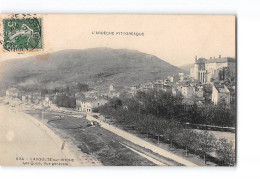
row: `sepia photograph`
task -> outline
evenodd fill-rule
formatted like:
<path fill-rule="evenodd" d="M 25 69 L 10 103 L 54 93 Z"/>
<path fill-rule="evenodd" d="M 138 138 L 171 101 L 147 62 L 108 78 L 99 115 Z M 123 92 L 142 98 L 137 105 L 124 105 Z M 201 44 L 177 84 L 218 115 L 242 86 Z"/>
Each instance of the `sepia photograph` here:
<path fill-rule="evenodd" d="M 237 124 L 237 69 L 236 46 L 236 15 L 159 15 L 111 14 L 0 14 L 0 166 L 49 166 L 53 167 L 68 166 L 177 166 L 200 167 L 235 167 L 237 162 L 236 128 Z"/>

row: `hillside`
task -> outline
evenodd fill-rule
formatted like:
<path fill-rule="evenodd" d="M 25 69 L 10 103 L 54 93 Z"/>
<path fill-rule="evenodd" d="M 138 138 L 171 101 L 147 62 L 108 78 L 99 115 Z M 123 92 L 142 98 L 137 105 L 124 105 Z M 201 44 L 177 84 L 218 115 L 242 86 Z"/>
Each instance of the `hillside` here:
<path fill-rule="evenodd" d="M 17 86 L 36 87 L 40 88 L 43 86 L 49 88 L 53 88 L 57 86 L 62 86 L 74 82 L 82 82 L 89 83 L 90 87 L 103 89 L 108 87 L 112 83 L 116 85 L 128 86 L 135 84 L 139 84 L 159 79 L 164 78 L 171 74 L 182 72 L 183 70 L 164 61 L 155 56 L 143 53 L 135 50 L 102 48 L 92 48 L 94 49 L 78 50 L 69 50 L 52 53 L 47 56 L 33 57 L 22 59 L 9 60 L 0 64 L 1 74 L 1 86 L 7 87 L 13 85 Z"/>
<path fill-rule="evenodd" d="M 178 67 L 183 70 L 184 70 L 185 73 L 188 74 L 190 73 L 190 69 L 193 68 L 194 68 L 194 64 L 186 64 Z"/>

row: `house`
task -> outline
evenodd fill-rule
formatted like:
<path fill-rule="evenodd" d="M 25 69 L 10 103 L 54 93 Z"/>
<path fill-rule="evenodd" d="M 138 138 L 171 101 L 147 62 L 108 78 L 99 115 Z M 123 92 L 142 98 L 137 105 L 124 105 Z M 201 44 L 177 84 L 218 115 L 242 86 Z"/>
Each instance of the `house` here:
<path fill-rule="evenodd" d="M 194 101 L 190 98 L 185 98 L 187 99 L 183 99 L 182 104 L 185 110 L 187 110 L 193 107 L 194 103 Z"/>
<path fill-rule="evenodd" d="M 159 81 L 157 81 L 157 82 L 153 84 L 153 88 L 158 91 L 163 90 L 163 82 Z"/>
<path fill-rule="evenodd" d="M 198 98 L 202 98 L 204 95 L 204 89 L 203 85 L 200 85 L 196 86 L 195 96 Z"/>
<path fill-rule="evenodd" d="M 32 102 L 32 95 L 28 94 L 24 95 L 26 96 L 26 102 Z"/>
<path fill-rule="evenodd" d="M 183 81 L 184 79 L 184 73 L 179 73 L 179 81 Z"/>
<path fill-rule="evenodd" d="M 87 99 L 83 100 L 76 100 L 76 106 L 77 110 L 89 113 L 93 112 L 93 109 L 105 104 L 106 102 L 107 104 L 107 100 L 103 99 Z"/>
<path fill-rule="evenodd" d="M 168 84 L 164 84 L 163 87 L 163 89 L 161 89 L 165 92 L 169 92 L 172 93 L 172 86 Z"/>
<path fill-rule="evenodd" d="M 124 89 L 124 87 L 123 86 L 113 85 L 112 83 L 109 87 L 109 91 L 108 96 L 111 98 L 115 97 L 119 97 L 120 95 L 120 91 L 121 93 Z"/>
<path fill-rule="evenodd" d="M 18 94 L 20 94 L 18 89 L 14 88 L 8 88 L 6 91 L 6 96 L 12 98 L 17 98 L 21 95 Z"/>
<path fill-rule="evenodd" d="M 150 81 L 149 83 L 147 83 L 140 85 L 140 90 L 144 91 L 148 91 L 153 89 L 153 85 Z"/>
<path fill-rule="evenodd" d="M 220 103 L 223 103 L 227 105 L 230 105 L 230 92 L 228 88 L 227 89 L 226 85 L 218 84 L 214 84 L 212 88 L 212 102 L 216 105 Z"/>
<path fill-rule="evenodd" d="M 129 89 L 130 94 L 135 95 L 140 88 L 140 85 L 133 85 L 129 87 L 130 91 Z"/>
<path fill-rule="evenodd" d="M 227 86 L 228 89 L 230 93 L 230 103 L 233 103 L 234 104 L 236 100 L 236 90 L 235 85 L 234 85 Z"/>
<path fill-rule="evenodd" d="M 207 103 L 211 103 L 212 101 L 212 86 L 215 84 L 204 84 L 203 87 L 204 95 L 206 104 Z"/>
<path fill-rule="evenodd" d="M 172 95 L 176 96 L 178 92 L 178 89 L 174 86 L 172 86 Z"/>
<path fill-rule="evenodd" d="M 54 99 L 54 95 L 45 95 L 45 96 L 42 101 L 42 104 L 45 106 L 51 106 L 53 103 Z M 39 103 L 41 101 L 41 97 L 40 96 L 36 97 L 36 95 L 34 101 L 35 103 Z"/>
<path fill-rule="evenodd" d="M 34 97 L 34 101 L 32 101 L 36 104 L 44 103 L 43 102 L 43 97 L 40 96 L 36 97 L 38 98 Z M 48 105 L 49 107 L 52 103 L 52 102 L 51 100 Z"/>
<path fill-rule="evenodd" d="M 192 98 L 194 96 L 195 92 L 195 87 L 190 85 L 184 85 L 183 87 L 182 85 L 181 92 L 185 99 L 186 98 Z"/>
<path fill-rule="evenodd" d="M 25 102 L 26 102 L 26 96 L 24 95 L 22 95 L 22 101 Z"/>
<path fill-rule="evenodd" d="M 87 112 L 90 113 L 92 112 L 93 105 L 92 107 L 91 101 L 90 103 L 88 100 L 85 100 L 81 101 L 81 111 Z"/>
<path fill-rule="evenodd" d="M 123 86 L 115 85 L 111 84 L 109 87 L 109 91 L 110 93 L 119 92 L 123 90 L 125 88 Z"/>
<path fill-rule="evenodd" d="M 81 110 L 81 106 L 82 100 L 80 99 L 76 99 L 76 110 L 79 111 L 83 111 Z"/>
<path fill-rule="evenodd" d="M 173 84 L 174 80 L 174 76 L 172 75 L 171 75 L 166 78 L 170 81 L 168 82 L 172 82 Z"/>

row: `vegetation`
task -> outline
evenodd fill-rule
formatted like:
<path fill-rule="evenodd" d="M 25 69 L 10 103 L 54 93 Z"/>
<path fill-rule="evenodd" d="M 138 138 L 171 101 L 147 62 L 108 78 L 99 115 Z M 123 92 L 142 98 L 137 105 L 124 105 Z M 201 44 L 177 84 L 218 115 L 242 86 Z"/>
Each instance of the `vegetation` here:
<path fill-rule="evenodd" d="M 180 95 L 175 96 L 170 93 L 164 92 L 150 91 L 148 92 L 138 92 L 136 96 L 132 98 L 124 98 L 126 99 L 115 98 L 111 99 L 110 103 L 102 108 L 101 112 L 105 110 L 105 108 L 111 108 L 120 110 L 122 108 L 126 108 L 127 106 L 128 111 L 134 112 L 140 114 L 153 115 L 159 118 L 162 118 L 167 121 L 174 121 L 178 122 L 182 124 L 188 123 L 195 124 L 210 125 L 214 125 L 224 127 L 235 127 L 235 107 L 227 108 L 223 105 L 214 106 L 216 105 L 207 105 L 207 107 L 198 107 L 195 105 L 186 109 L 182 104 L 183 97 Z"/>
<path fill-rule="evenodd" d="M 221 139 L 218 141 L 216 153 L 225 163 L 226 164 L 230 166 L 233 166 L 235 163 L 235 151 L 234 146 L 232 142 L 229 142 L 225 139 Z"/>
<path fill-rule="evenodd" d="M 150 135 L 158 138 L 158 144 L 161 138 L 167 139 L 171 142 L 171 148 L 173 144 L 186 150 L 186 155 L 188 155 L 189 151 L 194 151 L 204 156 L 205 164 L 206 162 L 206 155 L 211 152 L 217 152 L 219 157 L 225 161 L 225 163 L 229 163 L 234 164 L 233 160 L 229 158 L 234 150 L 230 143 L 226 144 L 223 140 L 219 141 L 212 134 L 207 131 L 199 132 L 187 127 L 186 122 L 197 124 L 229 126 L 233 126 L 235 121 L 232 109 L 228 109 L 221 106 L 210 106 L 205 108 L 201 108 L 194 106 L 189 109 L 185 109 L 181 104 L 183 97 L 180 95 L 174 96 L 169 93 L 163 92 L 152 91 L 148 92 L 139 92 L 135 97 L 122 99 L 118 98 L 113 98 L 106 104 L 98 108 L 99 112 L 107 116 L 112 116 L 118 124 L 122 124 L 126 126 L 133 126 L 135 130 L 147 135 L 148 138 Z M 226 150 L 230 153 L 227 157 L 225 154 Z"/>
<path fill-rule="evenodd" d="M 71 85 L 67 85 L 53 88 L 53 89 L 42 88 L 40 91 L 41 91 L 41 95 L 44 96 L 46 94 L 54 94 L 59 93 L 74 94 L 80 92 L 86 92 L 90 90 L 89 85 L 85 83 L 78 83 Z"/>
<path fill-rule="evenodd" d="M 33 89 L 35 86 L 40 87 L 47 87 L 52 89 L 59 85 L 59 86 L 63 86 L 77 82 L 92 84 L 94 89 L 100 89 L 107 88 L 113 80 L 117 85 L 126 86 L 130 83 L 143 84 L 149 80 L 153 81 L 157 79 L 161 79 L 171 74 L 184 72 L 183 70 L 164 61 L 155 56 L 140 52 L 135 50 L 103 48 L 90 48 L 92 49 L 78 50 L 71 50 L 55 52 L 50 55 L 46 61 L 33 57 L 24 59 L 12 60 L 2 63 L 0 63 L 1 73 L 5 78 L 0 78 L 0 84 L 4 84 L 8 86 L 10 84 L 17 84 Z M 31 91 L 40 91 L 38 89 Z"/>
<path fill-rule="evenodd" d="M 70 97 L 64 94 L 64 95 L 57 96 L 56 101 L 55 99 L 55 104 L 59 107 L 74 108 L 76 107 L 76 101 L 75 97 Z"/>

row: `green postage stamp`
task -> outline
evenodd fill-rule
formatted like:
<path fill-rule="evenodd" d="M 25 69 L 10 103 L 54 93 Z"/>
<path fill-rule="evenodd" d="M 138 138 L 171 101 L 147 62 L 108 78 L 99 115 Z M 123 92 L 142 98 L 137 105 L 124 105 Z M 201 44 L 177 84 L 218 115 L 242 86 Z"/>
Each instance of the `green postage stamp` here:
<path fill-rule="evenodd" d="M 4 50 L 11 51 L 27 51 L 38 50 L 43 48 L 42 39 L 42 20 L 41 18 L 29 17 L 31 18 L 13 19 L 3 19 L 3 27 L 4 31 L 3 36 L 3 44 Z"/>

